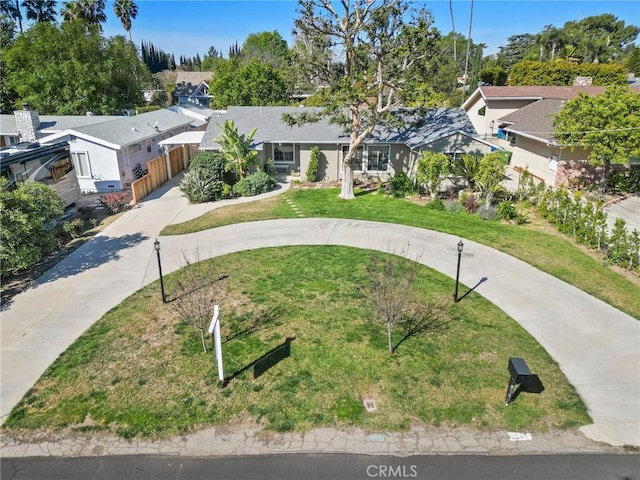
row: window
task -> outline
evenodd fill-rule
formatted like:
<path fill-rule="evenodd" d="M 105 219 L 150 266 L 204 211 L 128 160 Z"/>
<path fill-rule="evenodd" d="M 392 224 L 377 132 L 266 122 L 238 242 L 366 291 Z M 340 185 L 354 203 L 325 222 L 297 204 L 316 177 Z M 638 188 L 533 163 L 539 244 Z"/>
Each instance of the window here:
<path fill-rule="evenodd" d="M 147 153 L 150 153 L 152 149 L 152 142 L 151 140 L 147 140 L 146 143 Z"/>
<path fill-rule="evenodd" d="M 390 146 L 369 146 L 367 154 L 367 170 L 370 171 L 381 172 L 385 172 L 388 170 L 389 158 L 389 154 Z"/>
<path fill-rule="evenodd" d="M 352 166 L 354 171 L 363 171 L 364 155 L 364 146 L 360 146 L 357 150 L 354 158 L 352 162 Z M 342 148 L 343 161 L 347 154 L 349 150 L 349 146 L 345 145 Z"/>
<path fill-rule="evenodd" d="M 461 156 L 463 152 L 443 152 L 444 154 L 448 156 L 451 162 L 453 163 L 461 161 Z"/>
<path fill-rule="evenodd" d="M 77 173 L 77 177 L 92 177 L 91 170 L 88 155 L 86 152 L 72 152 L 71 154 Z"/>
<path fill-rule="evenodd" d="M 274 163 L 294 163 L 294 148 L 293 144 L 281 144 L 279 145 L 273 145 L 273 159 Z"/>
<path fill-rule="evenodd" d="M 388 170 L 390 154 L 390 147 L 379 145 L 373 146 L 362 146 L 358 147 L 355 157 L 352 162 L 353 171 L 358 172 L 387 172 Z M 342 148 L 342 158 L 345 158 L 349 150 L 349 146 L 345 145 Z"/>
<path fill-rule="evenodd" d="M 481 116 L 485 116 L 486 110 L 486 106 L 482 106 L 478 111 L 478 115 Z"/>
<path fill-rule="evenodd" d="M 139 144 L 134 144 L 129 147 L 132 152 L 137 152 L 141 150 L 141 145 Z"/>

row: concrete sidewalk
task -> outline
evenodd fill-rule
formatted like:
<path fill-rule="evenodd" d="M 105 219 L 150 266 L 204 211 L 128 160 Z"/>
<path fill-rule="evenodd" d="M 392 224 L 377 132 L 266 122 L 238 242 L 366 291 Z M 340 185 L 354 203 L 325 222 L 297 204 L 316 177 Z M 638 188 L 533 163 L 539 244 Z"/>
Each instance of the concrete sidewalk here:
<path fill-rule="evenodd" d="M 555 360 L 586 403 L 594 423 L 581 429 L 589 439 L 616 446 L 629 445 L 640 446 L 640 322 L 592 297 L 512 257 L 471 241 L 465 242 L 460 281 L 471 287 L 486 278 L 476 291 L 501 308 L 532 334 Z M 188 207 L 176 188 L 168 188 L 132 211 L 128 212 L 100 235 L 83 246 L 42 277 L 36 287 L 18 296 L 2 316 L 2 413 L 3 419 L 54 359 L 96 320 L 130 294 L 158 277 L 153 241 L 163 227 Z M 410 256 L 422 253 L 421 262 L 451 277 L 455 276 L 458 237 L 417 228 L 384 223 L 328 219 L 295 219 L 255 222 L 228 226 L 188 235 L 161 238 L 163 271 L 168 273 L 178 268 L 184 253 L 201 259 L 254 248 L 289 245 L 342 245 L 393 252 L 410 244 Z"/>

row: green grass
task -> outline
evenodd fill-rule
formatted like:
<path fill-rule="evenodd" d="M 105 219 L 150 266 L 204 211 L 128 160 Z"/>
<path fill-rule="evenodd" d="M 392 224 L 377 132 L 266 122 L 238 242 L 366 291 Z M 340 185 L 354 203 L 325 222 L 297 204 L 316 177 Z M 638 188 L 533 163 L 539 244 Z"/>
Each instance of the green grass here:
<path fill-rule="evenodd" d="M 475 292 L 454 305 L 450 300 L 453 280 L 420 265 L 416 290 L 422 297 L 446 301 L 449 320 L 446 328 L 404 341 L 392 356 L 388 355 L 385 326 L 371 321 L 372 313 L 357 287 L 365 282 L 365 266 L 373 253 L 354 248 L 323 246 L 250 250 L 206 261 L 215 276 L 228 274 L 220 300 L 225 369 L 229 384 L 224 388 L 219 384 L 210 353 L 202 353 L 198 331 L 180 322 L 170 304 L 160 302 L 157 282 L 140 290 L 110 311 L 58 358 L 9 416 L 3 428 L 89 431 L 106 430 L 124 437 L 177 435 L 207 427 L 254 421 L 271 431 L 300 431 L 323 426 L 359 426 L 369 431 L 406 429 L 414 424 L 464 426 L 477 429 L 526 429 L 530 431 L 571 428 L 591 422 L 576 392 L 544 349 L 515 322 Z M 508 377 L 507 366 L 509 356 L 523 356 L 547 388 L 540 394 L 523 393 L 508 407 L 503 404 Z M 279 358 L 257 379 L 248 365 L 292 337 L 289 357 Z M 168 275 L 165 284 L 170 300 L 176 293 L 176 280 L 182 271 Z M 361 405 L 364 398 L 375 399 L 379 411 L 367 414 Z M 400 341 L 400 332 L 395 332 L 394 342 Z"/>
<path fill-rule="evenodd" d="M 389 198 L 381 195 L 360 193 L 355 200 L 346 201 L 339 198 L 337 189 L 292 190 L 286 194 L 306 217 L 326 217 L 380 221 L 414 226 L 449 233 L 487 245 L 514 256 L 598 298 L 640 320 L 640 287 L 609 268 L 603 268 L 598 259 L 586 253 L 567 238 L 542 232 L 531 228 L 484 220 L 468 214 L 431 210 L 402 199 Z M 192 221 L 168 226 L 162 231 L 162 235 L 173 235 L 184 234 L 244 221 L 295 217 L 294 213 L 281 196 L 263 202 L 227 207 L 210 212 Z M 251 214 L 243 218 L 244 209 Z"/>

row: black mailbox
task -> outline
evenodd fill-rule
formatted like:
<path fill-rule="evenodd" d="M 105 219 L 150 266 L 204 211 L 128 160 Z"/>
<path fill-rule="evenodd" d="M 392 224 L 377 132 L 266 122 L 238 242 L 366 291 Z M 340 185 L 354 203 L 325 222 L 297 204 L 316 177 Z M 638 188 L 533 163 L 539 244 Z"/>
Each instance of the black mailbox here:
<path fill-rule="evenodd" d="M 532 376 L 531 372 L 524 359 L 517 357 L 511 357 L 509 360 L 508 370 L 509 368 L 510 378 L 505 400 L 506 405 L 510 404 L 512 397 L 515 384 L 526 384 L 530 383 Z"/>
<path fill-rule="evenodd" d="M 531 372 L 524 359 L 516 357 L 511 357 L 509 360 L 509 364 L 508 368 L 510 373 L 511 378 L 515 384 L 525 383 L 530 380 L 531 376 Z"/>

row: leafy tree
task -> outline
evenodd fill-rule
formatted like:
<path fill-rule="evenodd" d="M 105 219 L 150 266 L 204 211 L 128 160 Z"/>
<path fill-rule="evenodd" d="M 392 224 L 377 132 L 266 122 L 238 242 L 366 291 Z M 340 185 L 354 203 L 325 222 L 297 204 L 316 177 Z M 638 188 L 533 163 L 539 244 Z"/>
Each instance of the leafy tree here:
<path fill-rule="evenodd" d="M 511 36 L 506 40 L 508 41 L 507 45 L 499 47 L 499 51 L 496 57 L 500 66 L 506 70 L 509 71 L 513 65 L 527 59 L 533 60 L 537 59 L 536 35 L 526 33 Z"/>
<path fill-rule="evenodd" d="M 500 187 L 504 177 L 506 166 L 499 152 L 493 152 L 483 156 L 479 162 L 478 169 L 474 177 L 475 182 L 486 201 L 487 205 L 491 205 L 493 196 Z"/>
<path fill-rule="evenodd" d="M 620 86 L 610 86 L 602 95 L 592 96 L 581 93 L 575 98 L 565 102 L 562 108 L 556 115 L 553 122 L 556 137 L 564 147 L 569 147 L 573 152 L 578 146 L 588 149 L 588 160 L 594 165 L 602 165 L 602 176 L 600 184 L 600 192 L 605 193 L 611 163 L 623 164 L 628 163 L 629 158 L 640 156 L 640 96 L 632 92 L 629 88 Z"/>
<path fill-rule="evenodd" d="M 633 45 L 627 50 L 627 57 L 625 61 L 625 65 L 628 71 L 633 73 L 640 77 L 640 47 Z"/>
<path fill-rule="evenodd" d="M 571 45 L 575 56 L 584 62 L 603 63 L 619 57 L 626 46 L 633 43 L 640 32 L 638 27 L 631 25 L 625 25 L 624 20 L 620 20 L 612 14 L 605 13 L 601 15 L 587 17 L 578 21 L 571 21 L 564 24 L 564 34 L 568 39 L 567 43 Z"/>
<path fill-rule="evenodd" d="M 296 57 L 296 67 L 307 72 L 314 72 L 322 84 L 327 86 L 327 105 L 318 115 L 307 112 L 285 116 L 284 120 L 291 124 L 301 124 L 329 118 L 331 122 L 342 125 L 349 133 L 349 148 L 343 162 L 341 198 L 354 199 L 352 163 L 358 148 L 377 126 L 397 120 L 398 108 L 421 84 L 422 73 L 429 68 L 429 62 L 435 50 L 438 33 L 432 26 L 432 18 L 426 10 L 409 12 L 409 0 L 384 0 L 377 2 L 370 0 L 346 0 L 341 2 L 342 10 L 338 12 L 330 0 L 299 0 L 298 17 L 295 21 L 296 32 L 311 40 L 328 41 L 338 56 L 342 69 L 339 71 L 325 64 L 323 56 L 301 54 Z"/>
<path fill-rule="evenodd" d="M 240 58 L 235 57 L 228 60 L 221 59 L 214 67 L 214 76 L 210 88 L 210 92 L 214 97 L 213 101 L 217 107 L 222 108 L 232 105 L 258 106 L 263 105 L 282 105 L 287 103 L 290 86 L 284 74 L 278 69 L 267 63 L 254 59 L 244 63 Z"/>
<path fill-rule="evenodd" d="M 222 133 L 215 141 L 219 144 L 221 148 L 220 152 L 226 163 L 225 169 L 228 171 L 234 171 L 239 181 L 243 178 L 247 170 L 258 163 L 258 155 L 256 151 L 251 149 L 252 140 L 257 130 L 255 129 L 251 130 L 248 135 L 243 134 L 239 134 L 234 122 L 227 119 L 222 127 Z"/>
<path fill-rule="evenodd" d="M 496 86 L 503 86 L 507 84 L 508 75 L 506 71 L 501 67 L 496 65 L 496 66 L 483 69 L 480 73 L 480 79 L 484 82 Z"/>
<path fill-rule="evenodd" d="M 423 151 L 419 159 L 417 166 L 417 173 L 416 177 L 418 184 L 426 184 L 431 197 L 435 198 L 440 184 L 445 177 L 451 172 L 451 163 L 449 158 L 446 154 L 427 151 Z"/>
<path fill-rule="evenodd" d="M 21 3 L 26 12 L 26 18 L 38 22 L 52 23 L 56 21 L 56 0 L 25 0 Z"/>
<path fill-rule="evenodd" d="M 261 62 L 269 64 L 277 68 L 285 66 L 289 59 L 289 51 L 287 43 L 277 31 L 266 32 L 254 33 L 249 35 L 242 45 L 241 54 L 245 61 L 249 61 L 255 59 Z"/>
<path fill-rule="evenodd" d="M 2 276 L 15 273 L 25 269 L 42 259 L 44 255 L 52 251 L 55 247 L 54 232 L 52 223 L 63 211 L 63 205 L 62 201 L 51 187 L 37 182 L 27 182 L 19 184 L 14 190 L 9 189 L 6 178 L 0 176 L 0 272 Z"/>
<path fill-rule="evenodd" d="M 114 3 L 114 12 L 118 18 L 121 22 L 124 29 L 129 35 L 129 40 L 133 42 L 131 32 L 132 20 L 136 18 L 138 12 L 138 8 L 136 4 L 133 0 L 116 0 Z"/>
<path fill-rule="evenodd" d="M 11 46 L 3 51 L 3 60 L 6 70 L 3 80 L 21 101 L 25 101 L 42 114 L 84 114 L 88 111 L 100 114 L 114 114 L 144 103 L 141 86 L 150 81 L 150 73 L 139 60 L 135 46 L 120 36 L 104 39 L 95 26 L 88 28 L 82 21 L 65 22 L 60 26 L 44 23 L 36 23 Z"/>

